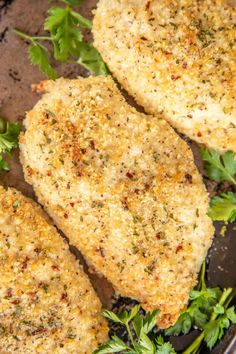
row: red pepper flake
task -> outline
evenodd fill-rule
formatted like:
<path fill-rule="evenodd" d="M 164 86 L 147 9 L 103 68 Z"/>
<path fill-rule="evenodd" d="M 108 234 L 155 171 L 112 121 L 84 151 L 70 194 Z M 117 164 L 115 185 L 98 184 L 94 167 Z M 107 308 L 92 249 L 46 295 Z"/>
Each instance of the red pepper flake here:
<path fill-rule="evenodd" d="M 139 38 L 145 41 L 147 40 L 147 38 L 143 36 L 142 36 Z"/>
<path fill-rule="evenodd" d="M 28 258 L 27 255 L 21 266 L 21 269 L 22 271 L 26 269 L 27 268 L 27 264 L 29 260 L 29 256 Z"/>
<path fill-rule="evenodd" d="M 188 65 L 187 62 L 185 62 L 182 64 L 182 68 L 186 69 Z"/>
<path fill-rule="evenodd" d="M 37 297 L 36 293 L 37 295 L 36 291 L 30 291 L 28 292 L 27 293 L 29 297 L 30 297 L 32 301 L 36 301 L 38 297 Z M 38 286 L 40 287 L 41 285 Z M 41 284 L 43 283 L 39 283 Z"/>
<path fill-rule="evenodd" d="M 77 171 L 76 175 L 79 177 L 82 177 L 83 176 L 82 172 L 78 171 Z"/>
<path fill-rule="evenodd" d="M 183 247 L 182 245 L 178 245 L 176 249 L 176 253 L 177 253 L 184 248 Z"/>
<path fill-rule="evenodd" d="M 61 295 L 61 299 L 60 297 L 61 301 L 68 299 L 66 298 L 68 298 L 68 294 L 66 293 L 62 293 Z"/>
<path fill-rule="evenodd" d="M 167 55 L 172 55 L 173 53 L 174 52 L 166 51 L 165 49 L 164 54 Z"/>
<path fill-rule="evenodd" d="M 29 167 L 27 167 L 27 172 L 28 176 L 32 176 L 33 174 L 33 169 Z"/>
<path fill-rule="evenodd" d="M 74 203 L 72 202 L 70 203 L 71 207 L 74 207 Z"/>
<path fill-rule="evenodd" d="M 100 253 L 103 258 L 105 257 L 104 249 L 101 247 L 99 247 L 99 249 Z"/>
<path fill-rule="evenodd" d="M 187 182 L 192 183 L 192 175 L 191 175 L 187 173 L 186 175 L 185 173 L 185 177 L 186 181 L 189 181 Z"/>
<path fill-rule="evenodd" d="M 124 197 L 123 201 L 122 199 L 122 204 L 125 210 L 129 210 L 128 206 L 128 202 L 127 197 Z"/>
<path fill-rule="evenodd" d="M 192 115 L 190 114 L 187 115 L 188 118 L 192 118 Z"/>
<path fill-rule="evenodd" d="M 82 154 L 85 154 L 86 153 L 86 149 L 84 148 L 81 149 Z"/>
<path fill-rule="evenodd" d="M 175 81 L 181 78 L 181 76 L 180 75 L 176 75 L 172 74 L 171 76 L 171 80 Z"/>
<path fill-rule="evenodd" d="M 55 271 L 59 271 L 59 267 L 55 265 L 52 265 L 51 268 Z"/>
<path fill-rule="evenodd" d="M 13 295 L 12 290 L 13 292 L 12 288 L 8 288 L 6 291 L 6 294 L 8 298 L 11 298 Z"/>
<path fill-rule="evenodd" d="M 90 142 L 91 149 L 92 148 L 94 151 L 95 149 L 95 143 L 92 139 Z"/>
<path fill-rule="evenodd" d="M 68 214 L 66 213 L 64 213 L 64 218 L 67 219 L 68 219 Z"/>
<path fill-rule="evenodd" d="M 159 240 L 161 239 L 161 234 L 159 233 L 156 234 L 156 239 Z"/>
<path fill-rule="evenodd" d="M 17 305 L 21 302 L 19 301 L 21 300 L 17 299 L 13 301 L 12 304 Z"/>
<path fill-rule="evenodd" d="M 37 247 L 34 249 L 35 254 L 36 252 L 38 255 L 41 251 L 41 249 Z"/>
<path fill-rule="evenodd" d="M 67 185 L 67 189 L 70 189 L 70 182 L 68 182 Z"/>
<path fill-rule="evenodd" d="M 202 134 L 199 130 L 199 132 L 197 132 L 197 136 L 200 137 L 202 136 Z"/>
<path fill-rule="evenodd" d="M 149 10 L 151 3 L 151 1 L 148 1 L 145 6 L 145 10 Z"/>
<path fill-rule="evenodd" d="M 134 175 L 130 172 L 127 172 L 126 175 L 127 178 L 132 179 L 133 179 Z"/>
<path fill-rule="evenodd" d="M 134 193 L 138 194 L 142 191 L 141 190 L 136 188 L 134 191 Z"/>

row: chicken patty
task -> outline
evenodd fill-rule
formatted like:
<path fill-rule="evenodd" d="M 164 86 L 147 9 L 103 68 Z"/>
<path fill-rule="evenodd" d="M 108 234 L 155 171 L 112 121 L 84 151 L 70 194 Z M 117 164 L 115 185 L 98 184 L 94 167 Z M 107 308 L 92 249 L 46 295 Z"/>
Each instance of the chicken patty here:
<path fill-rule="evenodd" d="M 172 129 L 167 122 L 158 117 L 144 115 L 128 105 L 111 78 L 91 77 L 86 79 L 80 78 L 74 80 L 60 79 L 55 82 L 49 81 L 40 85 L 49 91 L 28 114 L 24 122 L 26 131 L 20 138 L 21 159 L 26 180 L 32 184 L 40 202 L 46 209 L 57 225 L 67 236 L 72 244 L 78 247 L 89 263 L 106 277 L 121 295 L 137 299 L 146 310 L 160 309 L 159 326 L 166 327 L 173 324 L 187 303 L 189 293 L 196 281 L 196 275 L 211 243 L 213 231 L 212 222 L 206 214 L 208 206 L 208 197 L 200 176 L 195 166 L 191 151 L 187 145 Z"/>
<path fill-rule="evenodd" d="M 180 132 L 185 134 L 192 139 L 211 148 L 222 151 L 227 150 L 236 151 L 236 31 L 235 23 L 236 11 L 233 1 L 217 0 L 183 0 L 179 1 L 161 0 L 144 1 L 140 0 L 110 0 L 108 5 L 106 0 L 99 0 L 93 23 L 94 45 L 99 51 L 113 74 L 122 85 L 148 113 L 154 113 L 163 112 L 165 119 Z"/>
<path fill-rule="evenodd" d="M 85 273 L 74 256 L 69 252 L 68 245 L 49 222 L 41 208 L 32 201 L 14 189 L 5 190 L 0 186 L 0 353 L 35 353 L 51 353 L 62 354 L 75 353 L 91 354 L 107 337 L 107 325 L 101 314 L 101 305 Z"/>

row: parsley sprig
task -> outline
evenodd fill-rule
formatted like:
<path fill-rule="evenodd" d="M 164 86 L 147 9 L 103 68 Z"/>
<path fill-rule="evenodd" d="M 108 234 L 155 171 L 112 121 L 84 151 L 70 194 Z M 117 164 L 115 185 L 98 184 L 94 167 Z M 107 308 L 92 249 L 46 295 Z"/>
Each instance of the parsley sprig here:
<path fill-rule="evenodd" d="M 92 44 L 85 41 L 80 28 L 88 29 L 92 29 L 92 23 L 72 8 L 79 5 L 81 1 L 75 0 L 59 0 L 66 5 L 64 8 L 60 7 L 53 7 L 48 10 L 48 16 L 44 23 L 44 30 L 48 32 L 49 36 L 31 36 L 15 29 L 13 31 L 18 35 L 30 42 L 31 44 L 28 50 L 29 58 L 33 65 L 38 65 L 39 69 L 48 77 L 54 80 L 57 76 L 55 71 L 51 65 L 49 60 L 50 52 L 47 46 L 41 43 L 49 42 L 54 47 L 52 49 L 55 60 L 63 62 L 76 62 L 88 70 L 95 75 L 108 75 L 108 70 L 98 51 L 94 48 Z"/>
<path fill-rule="evenodd" d="M 220 155 L 217 151 L 213 150 L 202 149 L 201 154 L 202 157 L 205 162 L 205 171 L 207 176 L 215 181 L 220 182 L 226 180 L 230 182 L 234 185 L 236 185 L 236 155 L 233 151 L 228 151 Z M 208 214 L 213 220 L 219 220 L 232 222 L 236 220 L 236 196 L 233 192 L 228 192 L 215 197 L 211 200 L 209 209 Z"/>
<path fill-rule="evenodd" d="M 202 268 L 198 285 L 196 289 L 190 292 L 190 302 L 188 307 L 180 316 L 175 325 L 164 331 L 166 336 L 188 334 L 193 327 L 197 327 L 201 332 L 198 336 L 182 354 L 196 354 L 201 349 L 203 342 L 210 350 L 220 340 L 231 323 L 236 323 L 236 315 L 234 306 L 229 307 L 232 298 L 231 294 L 232 288 L 222 290 L 218 287 L 212 288 L 207 288 L 205 280 L 206 265 L 204 261 Z M 162 336 L 155 335 L 153 331 L 160 311 L 147 312 L 145 316 L 140 314 L 140 306 L 136 305 L 129 311 L 125 311 L 120 314 L 116 314 L 110 311 L 104 311 L 104 316 L 115 323 L 119 323 L 125 327 L 130 339 L 131 347 L 121 339 L 115 335 L 94 352 L 93 354 L 106 354 L 111 353 L 134 354 L 174 354 L 176 353 L 171 343 L 164 340 Z"/>
<path fill-rule="evenodd" d="M 7 171 L 11 170 L 10 169 L 9 163 L 5 160 L 5 155 L 11 156 L 12 151 L 13 149 L 18 147 L 18 136 L 20 131 L 20 127 L 18 123 L 11 123 L 7 122 L 2 118 L 0 118 L 0 170 Z"/>
<path fill-rule="evenodd" d="M 205 276 L 206 266 L 204 261 L 201 272 L 199 284 L 196 290 L 190 291 L 190 303 L 188 307 L 180 316 L 175 325 L 165 331 L 165 335 L 172 335 L 187 334 L 193 326 L 197 327 L 202 331 L 199 335 L 187 349 L 182 354 L 196 354 L 204 341 L 208 348 L 212 349 L 215 344 L 223 337 L 225 330 L 229 327 L 231 323 L 236 323 L 236 315 L 234 307 L 228 307 L 232 299 L 231 295 L 232 291 L 232 288 L 227 288 L 222 291 L 219 287 L 213 288 L 207 288 L 205 282 Z"/>
<path fill-rule="evenodd" d="M 221 154 L 216 151 L 212 149 L 208 150 L 209 149 L 202 149 L 201 152 L 202 159 L 205 161 L 205 171 L 208 177 L 218 182 L 226 180 L 231 182 L 232 184 L 236 185 L 236 181 L 235 177 L 236 171 L 236 156 L 234 152 L 230 151 L 224 152 L 226 153 Z"/>
<path fill-rule="evenodd" d="M 118 315 L 110 311 L 104 311 L 103 315 L 110 320 L 116 323 L 122 324 L 126 329 L 130 339 L 131 346 L 127 345 L 125 342 L 115 335 L 98 349 L 94 351 L 94 354 L 122 353 L 137 354 L 174 354 L 175 351 L 171 343 L 167 342 L 160 336 L 153 340 L 149 336 L 150 332 L 152 331 L 156 324 L 157 318 L 159 314 L 158 309 L 152 312 L 148 312 L 144 317 L 139 313 L 140 307 L 139 305 L 135 305 L 130 312 L 125 311 Z"/>

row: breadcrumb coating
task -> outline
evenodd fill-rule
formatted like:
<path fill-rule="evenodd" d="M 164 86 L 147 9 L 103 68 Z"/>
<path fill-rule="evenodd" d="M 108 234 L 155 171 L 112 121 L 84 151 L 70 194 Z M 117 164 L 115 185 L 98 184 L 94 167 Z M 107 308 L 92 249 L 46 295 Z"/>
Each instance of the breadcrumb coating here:
<path fill-rule="evenodd" d="M 65 354 L 72 353 L 91 354 L 101 343 L 107 339 L 107 333 L 108 329 L 105 321 L 101 315 L 101 305 L 87 277 L 75 257 L 69 251 L 68 245 L 51 224 L 41 208 L 33 201 L 25 197 L 20 192 L 10 188 L 6 190 L 0 186 L 0 352 L 21 354 L 34 353 L 48 353 Z"/>
<path fill-rule="evenodd" d="M 45 82 L 39 86 L 49 91 L 28 114 L 24 122 L 26 131 L 20 138 L 21 159 L 26 180 L 32 184 L 40 202 L 73 245 L 79 248 L 91 266 L 104 275 L 121 295 L 137 299 L 146 310 L 161 309 L 159 324 L 163 328 L 173 324 L 188 301 L 189 292 L 195 284 L 197 273 L 211 243 L 213 232 L 212 222 L 207 215 L 208 197 L 200 176 L 195 166 L 191 151 L 187 145 L 170 127 L 165 121 L 158 117 L 143 115 L 128 105 L 110 77 L 91 77 L 86 79 L 80 78 L 74 80 L 60 79 L 55 82 Z"/>
<path fill-rule="evenodd" d="M 220 151 L 231 150 L 236 152 L 236 30 L 235 22 L 236 16 L 236 9 L 234 1 L 216 0 L 153 0 L 149 1 L 137 0 L 110 0 L 108 5 L 107 0 L 99 0 L 93 23 L 94 44 L 114 75 L 121 84 L 148 113 L 155 113 L 162 112 L 166 120 L 179 131 L 197 142 Z"/>

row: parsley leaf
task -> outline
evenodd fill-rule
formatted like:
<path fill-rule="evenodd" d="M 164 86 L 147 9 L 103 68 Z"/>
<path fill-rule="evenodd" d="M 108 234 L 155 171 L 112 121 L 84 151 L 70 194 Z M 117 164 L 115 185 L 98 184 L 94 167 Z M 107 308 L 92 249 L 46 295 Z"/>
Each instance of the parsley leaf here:
<path fill-rule="evenodd" d="M 212 149 L 208 150 L 209 149 L 202 149 L 201 152 L 202 159 L 205 161 L 205 170 L 208 177 L 218 182 L 225 180 L 229 181 L 235 185 L 236 185 L 236 179 L 233 177 L 236 173 L 236 155 L 232 151 L 228 151 L 223 154 L 220 154 L 216 151 Z"/>
<path fill-rule="evenodd" d="M 77 56 L 80 52 L 79 48 L 81 43 L 83 43 L 83 37 L 82 33 L 78 27 L 79 26 L 84 28 L 91 29 L 92 25 L 90 21 L 85 18 L 78 13 L 74 11 L 69 7 L 66 8 L 54 7 L 48 10 L 49 15 L 44 24 L 44 29 L 50 32 L 53 41 L 54 47 L 54 55 L 57 60 L 63 61 L 67 61 L 69 58 L 69 56 Z"/>
<path fill-rule="evenodd" d="M 169 336 L 172 335 L 176 335 L 174 336 L 181 334 L 181 333 L 186 334 L 189 332 L 192 326 L 192 319 L 189 313 L 186 311 L 181 314 L 174 326 L 172 326 L 166 330 L 165 329 L 165 334 Z"/>
<path fill-rule="evenodd" d="M 8 121 L 7 125 L 6 130 L 4 133 L 0 134 L 0 153 L 4 153 L 5 152 L 10 153 L 13 148 L 17 148 L 18 146 L 18 137 L 20 129 L 19 124 L 15 123 L 9 123 Z"/>
<path fill-rule="evenodd" d="M 143 324 L 142 331 L 146 334 L 148 334 L 154 328 L 156 324 L 157 318 L 160 312 L 159 310 L 155 310 L 151 312 L 147 312 L 147 313 L 143 320 Z"/>
<path fill-rule="evenodd" d="M 210 206 L 208 213 L 209 216 L 214 220 L 219 220 L 228 221 L 232 222 L 236 220 L 236 195 L 231 192 L 227 192 L 229 193 L 222 194 L 211 199 Z"/>
<path fill-rule="evenodd" d="M 160 335 L 157 339 L 157 349 L 156 354 L 174 354 L 176 353 L 171 343 L 169 342 L 164 342 L 164 340 Z"/>
<path fill-rule="evenodd" d="M 99 354 L 118 353 L 123 350 L 129 349 L 129 348 L 119 337 L 115 336 L 114 336 L 104 344 L 94 351 L 93 354 Z"/>
<path fill-rule="evenodd" d="M 15 123 L 11 123 L 7 122 L 6 124 L 5 131 L 3 131 L 0 135 L 0 170 L 9 171 L 10 168 L 8 162 L 4 160 L 3 154 L 7 153 L 5 154 L 11 155 L 11 153 L 13 149 L 18 147 L 18 136 L 20 131 L 20 127 L 19 124 Z"/>
<path fill-rule="evenodd" d="M 106 310 L 103 312 L 103 316 L 116 323 L 120 323 L 123 324 L 123 321 L 118 317 L 120 316 L 116 314 L 111 311 Z"/>
<path fill-rule="evenodd" d="M 33 65 L 38 65 L 41 71 L 46 74 L 46 76 L 53 80 L 57 79 L 56 78 L 56 74 L 49 62 L 48 56 L 47 56 L 45 47 L 35 42 L 32 46 L 29 47 L 28 52 L 30 60 Z"/>
<path fill-rule="evenodd" d="M 103 61 L 101 56 L 98 51 L 94 48 L 92 44 L 81 42 L 78 47 L 80 56 L 78 60 L 78 63 L 95 75 L 102 75 L 107 76 L 109 72 L 107 66 Z"/>
<path fill-rule="evenodd" d="M 4 171 L 9 171 L 10 169 L 10 167 L 7 161 L 5 160 L 4 159 L 2 155 L 0 155 L 0 172 L 1 170 Z"/>
<path fill-rule="evenodd" d="M 71 13 L 69 8 L 64 8 L 54 7 L 48 10 L 49 16 L 45 22 L 44 26 L 45 30 L 49 31 L 53 40 L 54 50 L 54 55 L 56 60 L 64 61 L 68 60 L 70 55 L 74 56 L 73 55 L 78 45 L 82 41 L 83 37 L 81 31 L 77 27 L 77 21 Z"/>
<path fill-rule="evenodd" d="M 204 329 L 204 338 L 207 344 L 208 348 L 212 349 L 215 344 L 217 341 L 219 335 L 220 329 L 219 322 L 215 320 L 213 320 L 206 324 L 206 325 Z"/>
<path fill-rule="evenodd" d="M 143 332 L 140 337 L 139 344 L 143 354 L 155 354 L 156 352 L 156 347 L 155 345 L 147 335 Z"/>
<path fill-rule="evenodd" d="M 229 308 L 228 308 L 226 312 L 227 318 L 234 324 L 236 324 L 236 318 L 235 307 L 233 306 Z"/>

